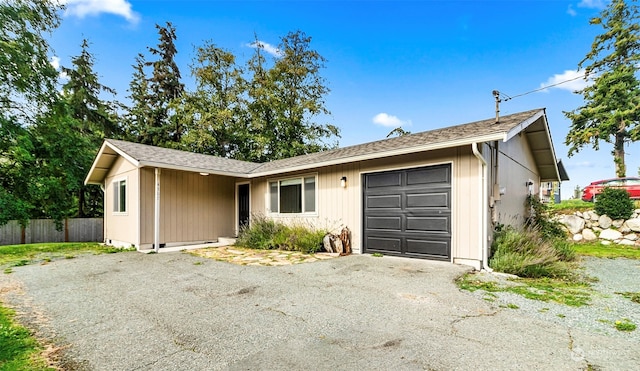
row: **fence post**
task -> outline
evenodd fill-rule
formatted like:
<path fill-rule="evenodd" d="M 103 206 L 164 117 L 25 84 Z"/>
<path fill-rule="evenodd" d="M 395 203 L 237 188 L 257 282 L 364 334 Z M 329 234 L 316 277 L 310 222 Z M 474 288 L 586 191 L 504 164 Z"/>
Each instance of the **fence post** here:
<path fill-rule="evenodd" d="M 21 225 L 21 244 L 26 244 L 26 230 L 25 226 Z"/>
<path fill-rule="evenodd" d="M 68 219 L 65 218 L 64 229 L 64 242 L 69 242 L 69 232 Z"/>

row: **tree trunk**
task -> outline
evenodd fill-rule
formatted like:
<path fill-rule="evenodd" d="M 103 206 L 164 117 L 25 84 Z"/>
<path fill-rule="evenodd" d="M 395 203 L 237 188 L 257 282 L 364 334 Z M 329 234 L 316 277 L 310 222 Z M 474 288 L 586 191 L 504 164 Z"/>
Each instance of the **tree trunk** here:
<path fill-rule="evenodd" d="M 79 191 L 78 194 L 78 217 L 80 218 L 84 218 L 85 216 L 84 206 L 85 202 L 85 191 L 84 186 L 81 186 Z"/>
<path fill-rule="evenodd" d="M 625 177 L 626 175 L 625 157 L 624 142 L 626 136 L 626 132 L 624 129 L 624 124 L 622 124 L 620 129 L 616 134 L 616 136 L 613 153 L 616 173 L 616 177 Z"/>

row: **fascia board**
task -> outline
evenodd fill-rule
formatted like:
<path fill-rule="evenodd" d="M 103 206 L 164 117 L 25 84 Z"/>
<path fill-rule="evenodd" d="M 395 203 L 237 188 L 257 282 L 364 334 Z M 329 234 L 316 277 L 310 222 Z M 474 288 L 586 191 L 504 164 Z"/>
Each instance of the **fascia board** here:
<path fill-rule="evenodd" d="M 515 126 L 510 130 L 506 134 L 504 142 L 506 142 L 517 135 L 523 131 L 529 126 L 539 119 L 539 118 L 544 116 L 544 110 L 541 110 L 526 120 Z M 546 116 L 544 122 L 547 127 L 547 133 L 548 129 L 546 118 Z"/>
<path fill-rule="evenodd" d="M 150 161 L 145 161 L 140 163 L 139 167 L 152 167 L 156 168 L 167 169 L 190 172 L 207 173 L 213 175 L 217 175 L 234 177 L 243 178 L 250 178 L 249 174 L 245 173 L 234 172 L 230 172 L 214 170 L 204 168 L 192 167 L 173 165 Z"/>

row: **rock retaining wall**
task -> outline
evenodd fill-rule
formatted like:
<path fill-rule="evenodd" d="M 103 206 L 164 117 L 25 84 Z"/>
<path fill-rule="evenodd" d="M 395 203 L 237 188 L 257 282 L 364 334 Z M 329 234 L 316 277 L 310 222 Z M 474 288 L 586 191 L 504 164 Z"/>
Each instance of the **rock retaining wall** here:
<path fill-rule="evenodd" d="M 568 230 L 574 241 L 594 241 L 599 240 L 603 244 L 609 244 L 614 243 L 623 245 L 640 246 L 640 209 L 636 209 L 630 219 L 626 220 L 613 220 L 606 215 L 598 215 L 592 210 L 581 212 L 577 211 L 569 215 L 560 215 L 555 218 Z"/>

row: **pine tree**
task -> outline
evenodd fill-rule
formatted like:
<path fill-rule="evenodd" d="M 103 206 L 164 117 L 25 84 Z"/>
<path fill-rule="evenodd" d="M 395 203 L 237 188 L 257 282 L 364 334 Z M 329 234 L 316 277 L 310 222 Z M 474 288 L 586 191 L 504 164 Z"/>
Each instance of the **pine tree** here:
<path fill-rule="evenodd" d="M 584 145 L 591 144 L 597 151 L 601 140 L 612 144 L 614 148 L 612 152 L 617 177 L 624 177 L 626 173 L 624 144 L 633 141 L 640 140 L 640 82 L 637 77 L 640 66 L 640 17 L 636 3 L 627 4 L 624 0 L 613 0 L 599 17 L 591 19 L 590 24 L 602 26 L 605 32 L 595 37 L 591 50 L 579 64 L 579 68 L 584 67 L 585 79 L 592 79 L 593 83 L 577 93 L 583 94 L 585 104 L 573 111 L 563 113 L 573 122 L 565 141 L 569 147 L 569 156 L 579 151 Z"/>

